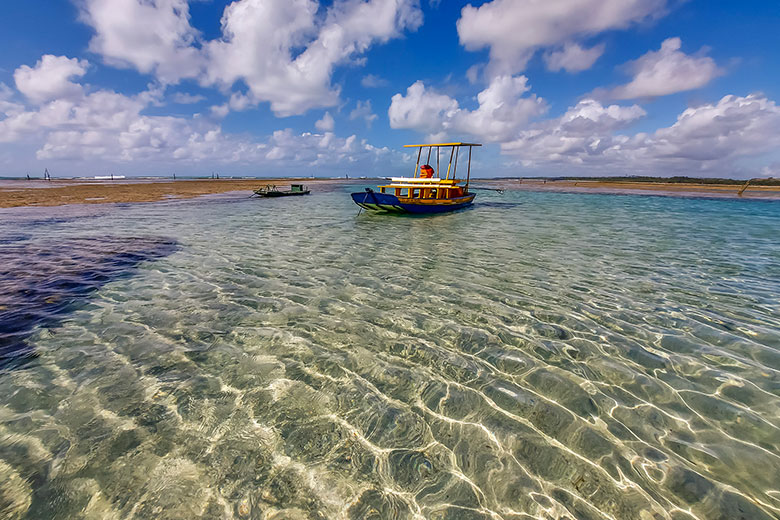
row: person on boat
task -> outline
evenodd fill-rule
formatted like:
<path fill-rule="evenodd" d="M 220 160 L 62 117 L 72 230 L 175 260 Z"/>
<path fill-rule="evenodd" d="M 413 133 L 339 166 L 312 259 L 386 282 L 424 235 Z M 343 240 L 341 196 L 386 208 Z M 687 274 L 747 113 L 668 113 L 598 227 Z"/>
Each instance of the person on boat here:
<path fill-rule="evenodd" d="M 426 164 L 420 167 L 420 177 L 423 178 L 432 178 L 434 174 L 434 170 L 430 165 Z"/>

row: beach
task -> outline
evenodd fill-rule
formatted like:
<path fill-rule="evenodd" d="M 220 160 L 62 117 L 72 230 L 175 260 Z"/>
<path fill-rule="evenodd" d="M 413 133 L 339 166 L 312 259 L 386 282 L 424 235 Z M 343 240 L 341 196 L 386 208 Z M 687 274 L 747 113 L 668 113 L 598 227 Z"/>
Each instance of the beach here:
<path fill-rule="evenodd" d="M 206 195 L 238 191 L 250 192 L 255 189 L 269 184 L 283 187 L 293 183 L 305 183 L 314 190 L 327 186 L 364 184 L 368 186 L 376 186 L 378 179 L 321 179 L 259 178 L 255 179 L 185 179 L 175 180 L 141 179 L 101 180 L 48 180 L 0 180 L 0 208 L 34 206 L 54 206 L 70 204 L 93 204 L 151 202 L 174 199 L 186 199 Z M 576 193 L 633 194 L 727 198 L 737 198 L 740 185 L 687 184 L 613 181 L 513 179 L 472 179 L 472 186 L 535 191 L 556 191 Z M 780 186 L 751 186 L 739 197 L 745 199 L 780 199 Z"/>

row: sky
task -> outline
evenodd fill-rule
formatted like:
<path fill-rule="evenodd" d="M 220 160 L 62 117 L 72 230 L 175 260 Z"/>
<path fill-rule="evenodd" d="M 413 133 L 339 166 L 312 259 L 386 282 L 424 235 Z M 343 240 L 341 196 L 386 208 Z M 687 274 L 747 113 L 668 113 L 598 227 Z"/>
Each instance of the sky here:
<path fill-rule="evenodd" d="M 464 141 L 483 143 L 475 152 L 472 174 L 477 177 L 645 175 L 750 178 L 780 175 L 780 0 L 498 0 L 466 2 L 447 0 L 32 0 L 2 3 L 0 14 L 0 176 L 40 176 L 45 167 L 55 176 L 131 175 L 312 176 L 384 176 L 411 173 L 415 159 L 401 147 L 410 143 Z"/>

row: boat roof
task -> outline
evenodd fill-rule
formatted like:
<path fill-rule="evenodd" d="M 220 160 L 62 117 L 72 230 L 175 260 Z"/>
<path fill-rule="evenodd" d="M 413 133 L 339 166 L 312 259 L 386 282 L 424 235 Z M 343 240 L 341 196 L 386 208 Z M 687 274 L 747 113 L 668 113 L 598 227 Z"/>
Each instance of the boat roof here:
<path fill-rule="evenodd" d="M 458 188 L 462 188 L 462 186 L 454 185 L 427 184 L 415 183 L 394 183 L 386 185 L 380 185 L 379 188 L 411 188 L 415 189 L 420 188 L 452 188 L 450 189 Z"/>
<path fill-rule="evenodd" d="M 444 179 L 437 177 L 430 178 L 410 177 L 392 177 L 387 180 L 391 180 L 392 182 L 431 183 L 438 183 L 447 184 L 456 183 L 460 180 L 452 179 Z"/>
<path fill-rule="evenodd" d="M 480 144 L 475 143 L 455 142 L 449 143 L 442 143 L 422 144 L 418 144 L 404 145 L 404 147 L 432 147 L 455 146 L 483 146 Z"/>

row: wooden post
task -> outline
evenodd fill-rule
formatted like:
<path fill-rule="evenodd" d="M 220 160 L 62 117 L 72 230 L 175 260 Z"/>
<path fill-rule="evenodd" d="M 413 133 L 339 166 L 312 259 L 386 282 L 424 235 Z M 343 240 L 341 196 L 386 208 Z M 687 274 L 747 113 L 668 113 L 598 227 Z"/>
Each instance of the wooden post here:
<path fill-rule="evenodd" d="M 449 178 L 450 170 L 452 166 L 452 160 L 455 150 L 455 146 L 452 146 L 451 155 L 448 166 L 447 174 L 445 178 L 446 179 L 448 180 Z"/>
<path fill-rule="evenodd" d="M 740 198 L 745 190 L 746 190 L 750 183 L 752 179 L 750 180 L 749 180 L 740 188 L 738 192 L 738 196 L 740 196 Z"/>
<path fill-rule="evenodd" d="M 459 152 L 460 147 L 457 147 L 457 148 L 455 156 L 455 162 L 453 170 L 453 179 L 457 179 L 457 166 L 458 162 Z"/>
<path fill-rule="evenodd" d="M 417 176 L 417 172 L 419 165 L 421 155 L 422 147 L 421 147 L 419 148 L 418 149 L 418 156 L 414 172 L 413 178 L 416 178 Z"/>
<path fill-rule="evenodd" d="M 467 174 L 466 187 L 468 188 L 470 177 L 470 168 L 471 158 L 472 146 L 469 146 L 468 166 L 467 170 Z"/>

